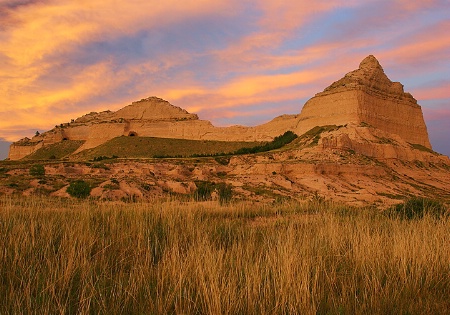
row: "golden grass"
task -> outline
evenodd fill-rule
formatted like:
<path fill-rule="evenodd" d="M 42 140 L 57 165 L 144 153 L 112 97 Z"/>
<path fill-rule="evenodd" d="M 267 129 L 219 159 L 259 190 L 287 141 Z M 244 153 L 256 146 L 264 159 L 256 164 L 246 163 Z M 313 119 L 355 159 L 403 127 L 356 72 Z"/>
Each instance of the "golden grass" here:
<path fill-rule="evenodd" d="M 355 210 L 332 204 L 298 204 L 260 205 L 238 204 L 223 206 L 213 203 L 184 203 L 177 201 L 127 204 L 32 198 L 1 197 L 0 202 L 0 313 L 73 314 L 101 313 L 106 314 L 374 314 L 445 314 L 450 308 L 450 219 L 435 220 L 427 216 L 421 220 L 403 221 L 391 219 L 374 210 L 364 209 Z"/>

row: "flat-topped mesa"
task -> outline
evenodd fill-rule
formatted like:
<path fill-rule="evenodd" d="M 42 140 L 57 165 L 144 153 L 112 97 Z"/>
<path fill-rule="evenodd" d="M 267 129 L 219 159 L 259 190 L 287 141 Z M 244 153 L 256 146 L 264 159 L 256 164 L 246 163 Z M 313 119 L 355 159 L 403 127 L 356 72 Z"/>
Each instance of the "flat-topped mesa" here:
<path fill-rule="evenodd" d="M 309 126 L 334 124 L 343 125 L 350 123 L 360 124 L 365 123 L 387 132 L 398 135 L 408 142 L 431 148 L 426 127 L 421 109 L 412 95 L 404 92 L 402 83 L 393 82 L 387 77 L 378 61 L 374 56 L 370 55 L 361 62 L 359 68 L 346 74 L 343 78 L 333 83 L 322 92 L 318 93 L 304 105 L 300 117 L 299 125 Z"/>

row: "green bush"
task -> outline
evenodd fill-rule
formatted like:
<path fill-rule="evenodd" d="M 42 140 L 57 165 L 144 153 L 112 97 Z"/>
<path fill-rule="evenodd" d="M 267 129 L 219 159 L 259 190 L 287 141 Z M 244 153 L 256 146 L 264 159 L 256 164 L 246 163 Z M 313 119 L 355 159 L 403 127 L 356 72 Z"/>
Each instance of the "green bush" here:
<path fill-rule="evenodd" d="M 250 154 L 262 152 L 265 152 L 273 150 L 278 149 L 288 144 L 294 140 L 298 137 L 295 133 L 291 131 L 287 131 L 282 135 L 276 137 L 270 142 L 263 145 L 253 147 L 249 148 L 242 148 L 234 152 L 233 154 Z"/>
<path fill-rule="evenodd" d="M 112 155 L 111 157 L 105 156 L 98 156 L 93 158 L 94 163 L 96 161 L 100 161 L 112 159 L 116 159 L 119 157 L 116 155 Z"/>
<path fill-rule="evenodd" d="M 45 175 L 45 169 L 43 165 L 39 164 L 36 164 L 31 166 L 29 171 L 30 175 L 35 176 L 41 176 Z"/>
<path fill-rule="evenodd" d="M 69 187 L 67 188 L 67 192 L 68 192 L 70 196 L 78 198 L 87 198 L 90 194 L 92 188 L 91 188 L 90 184 L 82 180 L 77 180 L 75 181 L 70 183 Z"/>
<path fill-rule="evenodd" d="M 388 214 L 392 217 L 396 217 L 401 219 L 405 219 L 409 220 L 414 219 L 419 219 L 424 217 L 424 215 L 428 214 L 438 219 L 448 214 L 448 212 L 445 205 L 439 201 L 426 198 L 418 197 L 417 197 L 406 200 L 404 203 L 393 206 L 390 210 Z"/>

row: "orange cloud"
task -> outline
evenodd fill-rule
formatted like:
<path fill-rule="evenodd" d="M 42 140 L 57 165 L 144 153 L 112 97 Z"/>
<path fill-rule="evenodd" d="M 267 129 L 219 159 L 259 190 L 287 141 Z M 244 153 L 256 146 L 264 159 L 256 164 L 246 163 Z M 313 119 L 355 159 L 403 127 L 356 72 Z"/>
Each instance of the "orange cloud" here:
<path fill-rule="evenodd" d="M 10 58 L 15 65 L 28 65 L 56 52 L 60 52 L 85 42 L 102 38 L 115 37 L 126 34 L 132 34 L 139 30 L 172 23 L 184 19 L 188 19 L 216 12 L 226 12 L 232 3 L 224 0 L 189 0 L 181 2 L 173 0 L 167 0 L 163 2 L 158 2 L 141 0 L 121 1 L 93 0 L 88 2 L 64 0 L 59 2 L 43 3 L 38 2 L 34 5 L 20 7 L 13 15 L 18 22 L 15 27 L 9 30 L 6 43 L 2 43 L 1 53 Z"/>
<path fill-rule="evenodd" d="M 168 0 L 163 2 L 143 1 L 116 1 L 92 0 L 88 2 L 66 0 L 57 2 L 45 3 L 37 2 L 36 4 L 20 7 L 15 11 L 10 13 L 15 23 L 1 32 L 0 57 L 4 64 L 0 72 L 0 82 L 3 87 L 3 92 L 14 92 L 27 87 L 47 71 L 50 67 L 55 65 L 54 55 L 73 50 L 78 46 L 87 42 L 100 39 L 111 38 L 134 33 L 142 29 L 146 29 L 216 12 L 225 15 L 232 3 L 225 0 L 194 0 L 184 1 L 181 5 L 178 1 Z"/>
<path fill-rule="evenodd" d="M 48 112 L 65 106 L 65 111 L 73 114 L 84 109 L 70 108 L 67 104 L 78 104 L 97 95 L 107 94 L 112 90 L 119 88 L 140 72 L 155 68 L 171 67 L 183 61 L 182 53 L 170 59 L 166 56 L 157 61 L 158 67 L 149 63 L 132 66 L 126 69 L 115 69 L 109 60 L 77 69 L 66 68 L 61 70 L 70 72 L 60 74 L 66 82 L 58 82 L 51 84 L 43 82 L 41 78 L 68 60 L 61 59 L 64 53 L 73 52 L 92 41 L 112 39 L 133 34 L 139 31 L 174 24 L 204 16 L 218 15 L 223 16 L 232 15 L 234 9 L 239 6 L 233 1 L 223 0 L 187 0 L 182 3 L 174 0 L 159 2 L 141 0 L 121 1 L 94 0 L 86 1 L 60 0 L 48 2 L 38 1 L 9 9 L 0 9 L 0 15 L 8 20 L 0 27 L 0 92 L 2 96 L 0 111 L 0 127 L 2 131 L 17 125 L 19 121 L 23 124 L 31 124 L 37 128 L 48 128 L 49 116 L 54 121 L 61 119 L 57 114 Z M 93 109 L 100 106 L 100 102 L 92 105 Z"/>

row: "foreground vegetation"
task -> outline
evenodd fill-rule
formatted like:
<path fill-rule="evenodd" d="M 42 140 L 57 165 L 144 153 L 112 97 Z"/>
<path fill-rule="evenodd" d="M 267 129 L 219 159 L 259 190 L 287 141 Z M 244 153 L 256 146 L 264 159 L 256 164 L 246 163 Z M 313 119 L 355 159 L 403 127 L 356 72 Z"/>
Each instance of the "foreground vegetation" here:
<path fill-rule="evenodd" d="M 450 308 L 450 219 L 446 217 L 437 218 L 426 214 L 421 218 L 407 219 L 384 214 L 372 209 L 356 209 L 325 203 L 319 200 L 304 204 L 282 203 L 274 205 L 234 204 L 223 206 L 213 202 L 156 201 L 152 203 L 97 203 L 90 201 L 30 198 L 0 197 L 0 297 L 0 314 L 27 313 L 48 314 L 52 313 L 157 314 L 384 314 L 445 314 Z"/>

